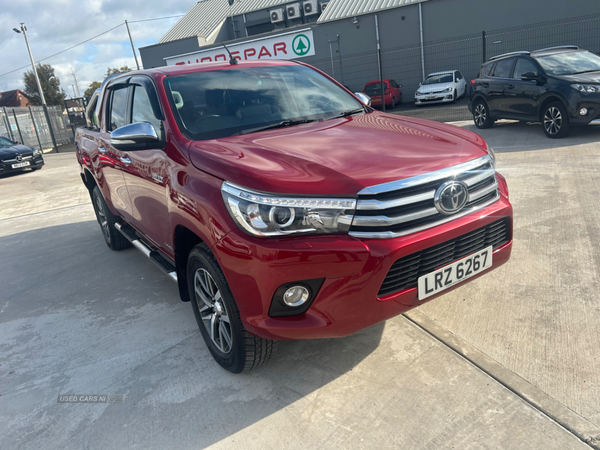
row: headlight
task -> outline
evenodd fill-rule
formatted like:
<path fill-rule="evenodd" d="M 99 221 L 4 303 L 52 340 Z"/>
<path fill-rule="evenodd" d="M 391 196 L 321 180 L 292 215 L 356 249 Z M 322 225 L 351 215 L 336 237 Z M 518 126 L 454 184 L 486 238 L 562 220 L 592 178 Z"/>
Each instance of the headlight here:
<path fill-rule="evenodd" d="M 33 150 L 33 154 L 34 158 L 35 156 L 39 156 L 40 155 L 40 151 L 38 149 L 34 148 Z"/>
<path fill-rule="evenodd" d="M 452 92 L 453 90 L 453 88 L 451 87 L 446 88 L 443 92 Z"/>
<path fill-rule="evenodd" d="M 571 87 L 583 93 L 593 93 L 600 92 L 600 86 L 594 85 L 593 85 L 572 84 Z"/>
<path fill-rule="evenodd" d="M 419 91 L 416 91 L 416 95 L 418 96 L 423 95 L 423 92 Z"/>
<path fill-rule="evenodd" d="M 293 235 L 298 234 L 334 234 L 347 233 L 352 222 L 357 200 L 351 199 L 282 197 L 248 190 L 224 181 L 221 191 L 226 206 L 231 216 L 239 227 L 251 235 L 264 237 Z"/>

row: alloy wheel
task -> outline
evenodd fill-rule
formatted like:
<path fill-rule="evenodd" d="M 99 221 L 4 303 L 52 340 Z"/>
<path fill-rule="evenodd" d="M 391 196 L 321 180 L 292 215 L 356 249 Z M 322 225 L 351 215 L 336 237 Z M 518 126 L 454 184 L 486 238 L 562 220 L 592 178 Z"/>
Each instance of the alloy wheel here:
<path fill-rule="evenodd" d="M 487 112 L 486 114 L 485 106 L 481 103 L 479 103 L 476 107 L 474 117 L 475 121 L 478 126 L 482 126 L 485 122 L 487 117 Z"/>
<path fill-rule="evenodd" d="M 201 268 L 196 271 L 194 278 L 194 283 L 195 297 L 202 321 L 212 341 L 220 352 L 227 354 L 231 352 L 232 348 L 232 329 L 229 315 L 226 304 L 216 283 L 208 271 Z"/>
<path fill-rule="evenodd" d="M 562 126 L 563 120 L 562 115 L 560 111 L 557 107 L 552 106 L 546 110 L 544 117 L 544 126 L 547 133 L 551 135 L 556 135 L 560 130 Z"/>
<path fill-rule="evenodd" d="M 101 199 L 97 195 L 95 199 L 96 207 L 100 224 L 103 232 L 107 241 L 110 242 L 110 233 L 108 221 L 104 210 L 104 206 Z"/>

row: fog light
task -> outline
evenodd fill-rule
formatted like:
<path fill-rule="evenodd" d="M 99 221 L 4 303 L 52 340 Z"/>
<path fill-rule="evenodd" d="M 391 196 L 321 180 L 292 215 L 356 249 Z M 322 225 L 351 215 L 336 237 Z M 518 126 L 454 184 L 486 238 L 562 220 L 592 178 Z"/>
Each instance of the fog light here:
<path fill-rule="evenodd" d="M 293 286 L 286 290 L 283 296 L 283 302 L 288 306 L 292 307 L 296 307 L 300 306 L 306 302 L 309 298 L 310 294 L 309 290 L 303 286 Z"/>
<path fill-rule="evenodd" d="M 581 108 L 579 112 L 581 114 L 579 115 L 585 116 L 588 112 L 587 108 Z"/>

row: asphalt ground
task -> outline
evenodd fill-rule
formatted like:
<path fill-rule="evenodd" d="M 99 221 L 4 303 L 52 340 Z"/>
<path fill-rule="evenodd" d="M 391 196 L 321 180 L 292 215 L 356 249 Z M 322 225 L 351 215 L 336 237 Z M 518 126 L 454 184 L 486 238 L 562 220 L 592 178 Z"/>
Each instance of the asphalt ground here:
<path fill-rule="evenodd" d="M 214 364 L 201 339 L 190 305 L 179 300 L 176 286 L 135 249 L 112 253 L 105 245 L 72 153 L 45 155 L 47 165 L 40 171 L 0 178 L 0 443 L 6 449 L 153 448 L 253 448 L 561 449 L 590 448 L 574 423 L 588 425 L 593 435 L 600 421 L 600 376 L 598 354 L 600 339 L 600 280 L 598 269 L 600 224 L 595 184 L 600 167 L 599 128 L 581 129 L 565 140 L 547 140 L 539 126 L 505 122 L 481 133 L 496 150 L 499 170 L 508 180 L 515 211 L 514 255 L 507 265 L 411 312 L 343 339 L 282 342 L 278 354 L 266 365 L 245 375 L 231 375 Z M 123 403 L 57 403 L 59 394 L 122 394 Z"/>

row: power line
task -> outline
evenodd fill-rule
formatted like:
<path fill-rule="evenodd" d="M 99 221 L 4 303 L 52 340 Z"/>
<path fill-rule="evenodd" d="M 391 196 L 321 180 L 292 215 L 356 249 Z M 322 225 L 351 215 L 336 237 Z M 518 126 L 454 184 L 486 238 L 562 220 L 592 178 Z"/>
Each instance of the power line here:
<path fill-rule="evenodd" d="M 174 18 L 181 17 L 185 15 L 186 14 L 181 14 L 179 15 L 169 16 L 165 17 L 155 18 L 146 19 L 136 20 L 130 20 L 127 22 L 131 23 L 142 22 L 160 20 Z"/>
<path fill-rule="evenodd" d="M 51 55 L 45 57 L 38 60 L 38 62 L 44 61 L 48 59 L 63 53 L 72 49 L 78 46 L 86 43 L 115 29 L 120 27 L 125 24 L 120 24 L 107 30 L 92 37 L 72 46 Z M 0 77 L 13 73 L 26 68 L 30 66 L 29 64 L 24 66 L 2 74 L 0 74 Z"/>
<path fill-rule="evenodd" d="M 2 45 L 1 47 L 0 45 L 0 50 L 7 44 L 14 35 L 13 33 L 10 33 L 9 37 L 8 37 Z"/>
<path fill-rule="evenodd" d="M 78 46 L 88 42 L 111 31 L 124 25 L 123 23 L 90 38 L 54 54 L 50 55 L 38 60 L 38 62 L 44 61 L 48 59 L 70 50 Z M 129 23 L 143 22 L 167 19 L 181 17 L 186 14 L 182 14 L 180 15 L 169 16 L 163 17 L 137 20 L 129 21 Z M 0 77 L 28 68 L 29 64 L 13 70 L 2 74 L 0 74 Z M 11 34 L 0 49 L 12 38 Z"/>

